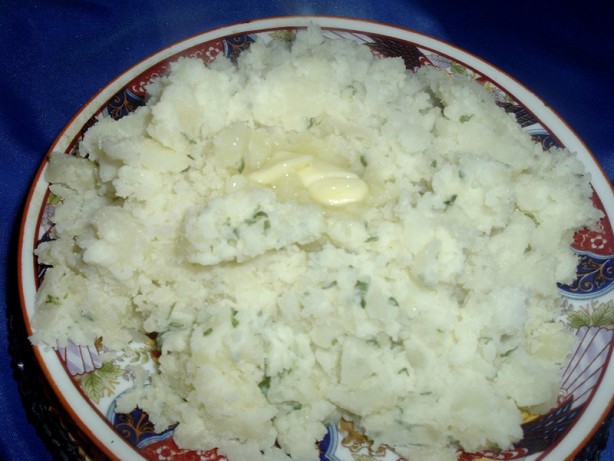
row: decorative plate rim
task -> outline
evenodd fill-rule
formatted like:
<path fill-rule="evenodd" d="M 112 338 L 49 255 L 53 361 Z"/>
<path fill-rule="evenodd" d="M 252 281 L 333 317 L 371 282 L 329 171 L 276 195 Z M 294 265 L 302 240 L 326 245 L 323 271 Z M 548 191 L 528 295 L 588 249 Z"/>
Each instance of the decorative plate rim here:
<path fill-rule="evenodd" d="M 110 98 L 134 79 L 157 64 L 199 44 L 229 36 L 270 31 L 277 29 L 306 27 L 312 23 L 326 29 L 389 37 L 407 41 L 457 61 L 494 82 L 529 111 L 572 152 L 580 159 L 591 178 L 591 184 L 601 200 L 609 221 L 614 214 L 614 189 L 595 157 L 571 127 L 537 95 L 507 73 L 477 56 L 459 47 L 428 35 L 398 26 L 364 19 L 321 15 L 296 15 L 253 19 L 210 29 L 174 43 L 150 55 L 129 68 L 110 81 L 88 100 L 67 123 L 52 144 L 41 164 L 32 183 L 26 200 L 19 234 L 17 267 L 19 296 L 27 334 L 33 334 L 29 319 L 33 312 L 36 288 L 33 251 L 40 224 L 40 216 L 48 186 L 44 178 L 50 152 L 56 150 L 64 151 L 70 147 L 87 121 L 96 114 Z M 51 348 L 33 347 L 36 358 L 47 381 L 70 416 L 90 439 L 109 457 L 115 459 L 144 459 L 135 448 L 119 435 L 103 415 L 90 404 L 87 398 L 66 371 L 56 351 Z M 605 371 L 601 377 L 600 383 L 578 421 L 554 448 L 544 453 L 542 459 L 561 459 L 574 457 L 595 433 L 614 405 L 614 368 L 611 364 L 612 347 L 610 347 Z M 587 422 L 587 414 L 598 415 Z"/>

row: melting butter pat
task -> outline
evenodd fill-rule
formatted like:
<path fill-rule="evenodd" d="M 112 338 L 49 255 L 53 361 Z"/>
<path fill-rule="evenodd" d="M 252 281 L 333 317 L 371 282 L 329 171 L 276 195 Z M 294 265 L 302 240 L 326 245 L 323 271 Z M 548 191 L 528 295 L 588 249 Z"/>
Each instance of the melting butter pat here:
<path fill-rule="evenodd" d="M 249 178 L 261 184 L 275 185 L 279 180 L 292 174 L 296 175 L 314 201 L 323 205 L 332 206 L 340 206 L 360 202 L 367 196 L 368 188 L 367 183 L 357 175 L 340 167 L 305 154 L 293 154 L 285 152 L 277 156 L 278 160 L 274 160 L 260 169 L 249 174 Z"/>
<path fill-rule="evenodd" d="M 289 156 L 288 153 L 283 153 L 280 160 L 276 160 L 253 172 L 249 176 L 250 179 L 259 183 L 262 184 L 274 185 L 280 179 L 305 167 L 311 163 L 313 159 L 313 157 L 309 155 L 301 155 Z"/>
<path fill-rule="evenodd" d="M 351 177 L 330 177 L 322 179 L 313 183 L 307 187 L 309 193 L 313 200 L 321 204 L 332 206 L 338 206 L 345 205 L 362 201 L 366 197 L 368 190 L 367 183 L 358 177 Z"/>

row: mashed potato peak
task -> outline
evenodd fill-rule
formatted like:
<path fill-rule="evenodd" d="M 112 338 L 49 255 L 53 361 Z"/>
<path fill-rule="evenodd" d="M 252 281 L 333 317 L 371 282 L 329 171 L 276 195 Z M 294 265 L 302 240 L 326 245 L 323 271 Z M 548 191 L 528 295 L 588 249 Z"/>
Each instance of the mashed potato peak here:
<path fill-rule="evenodd" d="M 119 400 L 119 409 L 144 408 L 159 429 L 178 422 L 174 438 L 180 446 L 196 449 L 217 447 L 232 460 L 318 460 L 316 442 L 326 434 L 326 424 L 344 417 L 355 421 L 378 443 L 385 443 L 413 459 L 454 459 L 454 449 L 506 448 L 521 438 L 521 409 L 544 411 L 557 401 L 559 367 L 568 353 L 572 337 L 556 320 L 560 301 L 556 283 L 574 279 L 577 260 L 569 248 L 573 232 L 600 217 L 589 201 L 591 189 L 580 162 L 565 150 L 542 151 L 478 84 L 430 67 L 408 73 L 401 59 L 375 59 L 367 47 L 347 40 L 325 40 L 315 26 L 299 33 L 294 42 L 256 43 L 234 63 L 220 57 L 208 66 L 195 59 L 178 59 L 170 73 L 150 84 L 148 105 L 117 121 L 103 117 L 85 134 L 76 157 L 53 152 L 47 172 L 51 190 L 62 202 L 55 207 L 55 239 L 37 247 L 40 262 L 51 266 L 38 293 L 33 342 L 55 345 L 72 341 L 88 345 L 101 336 L 105 345 L 118 351 L 154 332 L 161 350 L 157 372 Z"/>

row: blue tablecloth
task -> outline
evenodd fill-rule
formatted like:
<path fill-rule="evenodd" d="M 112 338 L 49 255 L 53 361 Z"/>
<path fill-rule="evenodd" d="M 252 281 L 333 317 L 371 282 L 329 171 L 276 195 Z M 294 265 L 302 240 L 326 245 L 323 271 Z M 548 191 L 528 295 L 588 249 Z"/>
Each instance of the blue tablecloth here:
<path fill-rule="evenodd" d="M 21 210 L 31 181 L 49 146 L 74 113 L 102 86 L 128 67 L 167 45 L 210 28 L 253 18 L 293 14 L 332 15 L 371 19 L 409 28 L 452 43 L 481 57 L 502 69 L 534 91 L 572 126 L 601 163 L 609 179 L 614 178 L 614 21 L 605 0 L 571 1 L 521 1 L 510 2 L 411 0 L 237 0 L 231 1 L 101 0 L 23 1 L 0 3 L 0 160 L 2 217 L 0 221 L 2 313 L 15 301 L 14 252 Z M 43 460 L 51 458 L 26 416 L 11 369 L 8 347 L 6 317 L 0 317 L 0 460 Z M 611 443 L 600 459 L 614 459 L 614 447 Z"/>

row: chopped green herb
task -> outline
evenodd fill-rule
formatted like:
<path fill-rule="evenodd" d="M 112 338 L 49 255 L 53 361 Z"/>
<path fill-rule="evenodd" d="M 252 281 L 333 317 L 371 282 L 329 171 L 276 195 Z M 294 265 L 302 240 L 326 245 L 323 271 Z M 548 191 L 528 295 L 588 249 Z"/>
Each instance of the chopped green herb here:
<path fill-rule="evenodd" d="M 203 332 L 203 336 L 207 336 L 211 334 L 214 331 L 212 330 L 214 329 L 211 328 L 207 329 L 207 330 Z"/>
<path fill-rule="evenodd" d="M 289 403 L 293 411 L 297 411 L 301 409 L 302 409 L 302 404 L 299 402 L 293 401 L 289 402 Z"/>
<path fill-rule="evenodd" d="M 461 123 L 465 123 L 469 121 L 474 115 L 475 114 L 463 114 L 459 119 Z"/>
<path fill-rule="evenodd" d="M 196 141 L 190 137 L 187 133 L 183 132 L 181 132 L 181 135 L 186 139 L 188 143 L 192 144 L 196 144 Z"/>
<path fill-rule="evenodd" d="M 518 346 L 514 348 L 507 351 L 502 354 L 500 354 L 500 357 L 507 357 L 511 355 L 518 347 Z"/>
<path fill-rule="evenodd" d="M 444 201 L 446 208 L 452 206 L 456 200 L 457 198 L 457 194 L 453 194 L 448 200 Z"/>
<path fill-rule="evenodd" d="M 264 219 L 263 223 L 263 227 L 265 231 L 269 230 L 271 226 L 270 221 L 268 218 L 268 214 L 265 212 L 261 210 L 257 211 L 256 211 L 252 217 L 245 220 L 246 224 L 251 225 L 252 225 L 263 219 Z"/>
<path fill-rule="evenodd" d="M 437 160 L 435 159 L 434 158 L 431 162 L 430 166 L 433 168 L 437 168 Z"/>
<path fill-rule="evenodd" d="M 361 155 L 360 157 L 360 161 L 363 167 L 367 167 L 368 165 L 368 163 L 366 159 L 365 155 Z"/>
<path fill-rule="evenodd" d="M 243 158 L 242 158 L 238 168 L 238 172 L 241 174 L 243 173 L 245 166 L 245 162 Z"/>
<path fill-rule="evenodd" d="M 370 338 L 366 340 L 367 344 L 375 345 L 375 346 L 379 347 L 379 343 L 376 338 Z"/>
<path fill-rule="evenodd" d="M 360 305 L 363 310 L 366 306 L 366 301 L 365 297 L 367 292 L 369 288 L 369 283 L 365 281 L 357 280 L 354 286 L 355 289 L 360 298 Z"/>
<path fill-rule="evenodd" d="M 254 213 L 251 218 L 246 219 L 245 222 L 250 225 L 254 224 L 259 221 L 259 220 L 264 218 L 268 218 L 268 214 L 265 212 L 261 210 L 259 210 Z"/>
<path fill-rule="evenodd" d="M 236 316 L 238 312 L 236 309 L 232 308 L 231 311 L 231 324 L 235 329 L 239 324 L 239 322 Z"/>
<path fill-rule="evenodd" d="M 364 294 L 368 291 L 369 285 L 369 283 L 365 281 L 357 280 L 355 284 L 355 288 L 357 289 L 359 293 Z"/>
<path fill-rule="evenodd" d="M 53 304 L 58 305 L 60 304 L 60 300 L 59 297 L 48 295 L 46 299 L 46 303 L 49 304 Z"/>
<path fill-rule="evenodd" d="M 366 243 L 377 241 L 379 240 L 379 237 L 377 236 L 372 236 L 368 238 L 365 240 L 365 244 Z"/>
<path fill-rule="evenodd" d="M 431 391 L 428 391 L 420 393 L 421 396 L 425 396 L 432 395 L 432 392 Z"/>
<path fill-rule="evenodd" d="M 533 213 L 527 211 L 521 210 L 524 215 L 531 219 L 534 223 L 536 227 L 540 226 L 541 223 L 540 222 Z"/>
<path fill-rule="evenodd" d="M 266 396 L 270 388 L 271 380 L 270 376 L 265 375 L 258 385 L 262 393 Z"/>
<path fill-rule="evenodd" d="M 337 344 L 338 344 L 338 340 L 337 338 L 333 338 L 331 342 L 332 347 L 333 346 Z"/>
<path fill-rule="evenodd" d="M 318 120 L 314 117 L 310 117 L 308 120 L 307 130 L 313 127 L 314 126 L 319 124 Z"/>
<path fill-rule="evenodd" d="M 399 305 L 398 301 L 393 297 L 389 297 L 388 300 L 389 304 L 394 305 L 392 306 L 398 307 Z"/>
<path fill-rule="evenodd" d="M 402 374 L 403 373 L 409 376 L 409 372 L 407 367 L 405 367 L 400 370 L 399 370 L 398 374 Z"/>

